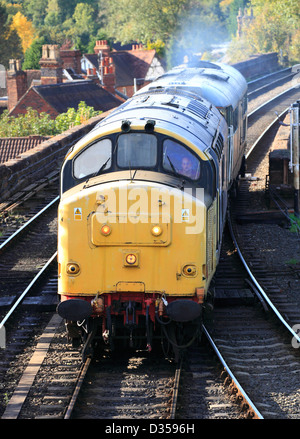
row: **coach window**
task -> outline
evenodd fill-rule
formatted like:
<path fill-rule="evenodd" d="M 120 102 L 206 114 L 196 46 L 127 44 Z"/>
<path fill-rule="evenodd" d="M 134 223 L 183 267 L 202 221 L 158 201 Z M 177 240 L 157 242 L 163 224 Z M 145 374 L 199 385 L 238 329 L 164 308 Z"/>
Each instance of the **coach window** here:
<path fill-rule="evenodd" d="M 193 154 L 182 145 L 170 139 L 166 139 L 163 144 L 163 166 L 165 170 L 196 180 L 200 178 L 200 160 Z"/>
<path fill-rule="evenodd" d="M 93 175 L 93 174 L 97 175 L 97 173 L 105 169 L 105 170 L 111 167 L 112 144 L 110 139 L 103 139 L 89 146 L 74 159 L 73 166 L 73 171 L 75 179 L 81 179 L 87 176 Z"/>
<path fill-rule="evenodd" d="M 124 134 L 121 134 L 118 139 L 117 163 L 120 168 L 148 168 L 155 167 L 157 160 L 157 140 L 155 136 L 151 134 L 141 133 L 128 133 Z"/>

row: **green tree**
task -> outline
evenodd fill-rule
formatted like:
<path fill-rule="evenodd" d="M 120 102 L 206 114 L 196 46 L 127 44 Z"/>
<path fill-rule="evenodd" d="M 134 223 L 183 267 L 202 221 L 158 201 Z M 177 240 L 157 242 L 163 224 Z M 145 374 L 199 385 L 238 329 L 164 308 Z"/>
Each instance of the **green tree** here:
<path fill-rule="evenodd" d="M 55 124 L 57 132 L 62 132 L 74 126 L 79 125 L 86 122 L 91 118 L 97 115 L 101 114 L 101 111 L 95 111 L 93 107 L 88 106 L 84 101 L 81 101 L 78 106 L 78 109 L 76 110 L 73 108 L 69 108 L 67 112 L 62 114 L 58 115 L 55 121 Z"/>
<path fill-rule="evenodd" d="M 124 44 L 133 41 L 141 42 L 145 44 L 149 41 L 152 42 L 160 39 L 165 42 L 169 40 L 177 26 L 179 19 L 190 2 L 190 0 L 110 0 L 106 6 L 106 16 L 107 20 L 106 31 L 110 37 Z"/>
<path fill-rule="evenodd" d="M 62 12 L 59 5 L 58 0 L 48 0 L 47 13 L 45 17 L 45 21 L 44 22 L 46 26 L 58 26 L 62 24 Z"/>
<path fill-rule="evenodd" d="M 88 52 L 88 46 L 91 40 L 91 36 L 96 34 L 96 22 L 95 11 L 91 5 L 82 3 L 78 3 L 75 8 L 74 13 L 72 17 L 72 21 L 70 23 L 70 29 L 67 35 L 72 38 L 75 44 L 75 47 L 79 49 L 83 52 Z"/>
<path fill-rule="evenodd" d="M 40 28 L 44 25 L 44 21 L 47 13 L 48 0 L 39 0 L 38 2 L 35 0 L 24 0 L 23 7 L 23 13 L 32 21 L 35 28 Z"/>
<path fill-rule="evenodd" d="M 224 15 L 225 19 L 226 26 L 228 33 L 231 37 L 235 37 L 237 32 L 237 17 L 240 7 L 243 11 L 248 5 L 249 7 L 249 0 L 222 0 L 220 3 L 220 7 Z"/>
<path fill-rule="evenodd" d="M 9 64 L 9 59 L 13 58 L 18 59 L 22 57 L 23 55 L 21 40 L 17 33 L 14 29 L 11 29 L 11 25 L 12 17 L 9 18 L 6 7 L 4 3 L 0 2 L 0 27 L 1 31 L 0 36 L 0 63 L 7 68 Z"/>
<path fill-rule="evenodd" d="M 161 40 L 165 45 L 165 50 L 168 54 L 168 66 L 170 67 L 175 63 L 182 62 L 184 55 L 192 53 L 202 52 L 208 48 L 215 42 L 224 37 L 225 29 L 224 15 L 217 0 L 109 0 L 106 9 L 107 22 L 106 31 L 108 36 L 124 44 L 133 41 L 141 42 L 148 45 Z"/>
<path fill-rule="evenodd" d="M 43 112 L 39 114 L 35 109 L 28 107 L 26 114 L 17 116 L 9 116 L 8 110 L 4 111 L 0 118 L 0 137 L 20 137 L 32 135 L 38 135 L 49 136 L 58 134 L 65 131 L 74 126 L 87 122 L 90 118 L 100 114 L 102 111 L 95 111 L 93 107 L 88 106 L 83 100 L 79 104 L 77 109 L 69 108 L 68 111 L 57 116 L 55 120 L 51 119 L 49 115 Z"/>
<path fill-rule="evenodd" d="M 165 54 L 165 43 L 161 40 L 159 39 L 154 42 L 147 41 L 147 48 L 148 50 L 155 49 L 158 56 L 162 58 L 164 58 Z"/>
<path fill-rule="evenodd" d="M 0 118 L 0 137 L 19 137 L 33 135 L 51 135 L 55 129 L 55 121 L 51 120 L 50 116 L 46 113 L 42 113 L 39 115 L 37 111 L 29 107 L 25 115 L 19 115 L 18 117 L 10 116 L 8 110 L 5 110 Z"/>
<path fill-rule="evenodd" d="M 47 43 L 47 41 L 45 37 L 41 37 L 37 39 L 36 39 L 26 51 L 25 53 L 24 62 L 22 66 L 23 70 L 30 69 L 40 69 L 40 65 L 39 62 L 42 56 L 42 46 Z"/>
<path fill-rule="evenodd" d="M 76 28 L 77 28 L 78 32 L 85 33 L 94 33 L 95 31 L 95 16 L 94 18 L 95 11 L 92 6 L 82 3 L 78 3 L 74 11 L 73 18 L 74 19 Z"/>

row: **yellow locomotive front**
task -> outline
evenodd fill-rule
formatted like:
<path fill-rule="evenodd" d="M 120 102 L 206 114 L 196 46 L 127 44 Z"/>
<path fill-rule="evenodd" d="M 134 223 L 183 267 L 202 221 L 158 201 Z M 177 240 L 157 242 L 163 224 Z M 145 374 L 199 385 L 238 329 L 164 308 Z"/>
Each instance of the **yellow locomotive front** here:
<path fill-rule="evenodd" d="M 139 109 L 139 119 L 135 115 L 124 120 L 117 112 L 78 143 L 67 156 L 62 169 L 62 189 L 58 220 L 58 234 L 59 292 L 61 299 L 58 309 L 59 314 L 66 319 L 69 335 L 75 341 L 79 340 L 83 327 L 88 335 L 88 341 L 100 339 L 112 345 L 118 339 L 127 340 L 131 346 L 143 346 L 151 350 L 153 337 L 164 335 L 177 351 L 179 346 L 186 346 L 200 331 L 202 310 L 217 261 L 216 250 L 218 235 L 216 184 L 216 174 L 213 162 L 208 152 L 204 153 L 203 139 L 199 139 L 200 128 L 193 119 L 181 119 L 188 127 L 171 120 L 167 111 L 163 109 L 156 120 L 141 116 L 145 109 Z M 215 112 L 210 115 L 220 130 L 221 117 Z M 216 130 L 205 130 L 206 140 L 213 140 Z M 207 224 L 215 226 L 207 233 Z"/>

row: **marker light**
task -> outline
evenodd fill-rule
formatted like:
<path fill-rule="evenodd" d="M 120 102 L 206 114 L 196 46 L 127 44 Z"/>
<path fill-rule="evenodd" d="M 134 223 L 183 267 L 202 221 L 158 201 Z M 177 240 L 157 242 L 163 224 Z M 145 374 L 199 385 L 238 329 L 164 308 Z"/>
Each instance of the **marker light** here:
<path fill-rule="evenodd" d="M 156 225 L 152 227 L 151 232 L 154 236 L 158 236 L 162 234 L 162 228 L 158 225 Z"/>
<path fill-rule="evenodd" d="M 196 276 L 197 272 L 196 267 L 195 265 L 185 265 L 183 268 L 183 274 L 186 276 L 194 276 L 192 277 Z"/>
<path fill-rule="evenodd" d="M 80 272 L 80 268 L 78 264 L 74 263 L 68 263 L 66 267 L 67 274 L 71 275 L 75 275 L 79 273 Z"/>
<path fill-rule="evenodd" d="M 135 264 L 137 260 L 137 256 L 134 254 L 127 254 L 126 257 L 126 263 L 130 265 L 131 265 Z"/>
<path fill-rule="evenodd" d="M 106 224 L 102 226 L 100 232 L 101 230 L 101 233 L 102 235 L 107 236 L 111 233 L 111 229 L 109 225 Z"/>

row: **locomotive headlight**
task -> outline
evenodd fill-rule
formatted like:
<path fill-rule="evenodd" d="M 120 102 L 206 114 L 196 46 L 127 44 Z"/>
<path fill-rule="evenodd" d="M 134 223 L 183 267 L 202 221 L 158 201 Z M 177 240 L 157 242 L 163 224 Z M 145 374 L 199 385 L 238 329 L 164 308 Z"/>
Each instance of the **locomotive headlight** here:
<path fill-rule="evenodd" d="M 102 226 L 100 231 L 102 235 L 106 236 L 110 235 L 111 231 L 111 229 L 109 225 L 105 224 L 103 225 Z"/>
<path fill-rule="evenodd" d="M 68 263 L 66 267 L 67 274 L 71 275 L 75 275 L 79 274 L 80 270 L 80 266 L 76 263 Z"/>
<path fill-rule="evenodd" d="M 196 276 L 197 272 L 196 266 L 191 264 L 187 265 L 186 264 L 183 268 L 183 274 L 186 276 L 192 277 Z"/>
<path fill-rule="evenodd" d="M 140 259 L 139 261 L 140 255 L 140 251 L 133 251 L 123 250 L 123 267 L 139 267 Z"/>
<path fill-rule="evenodd" d="M 162 233 L 162 228 L 158 225 L 156 225 L 152 227 L 151 232 L 154 236 L 160 236 Z"/>
<path fill-rule="evenodd" d="M 132 265 L 134 265 L 137 261 L 137 256 L 135 254 L 131 253 L 129 254 L 127 254 L 125 259 L 127 264 Z"/>

